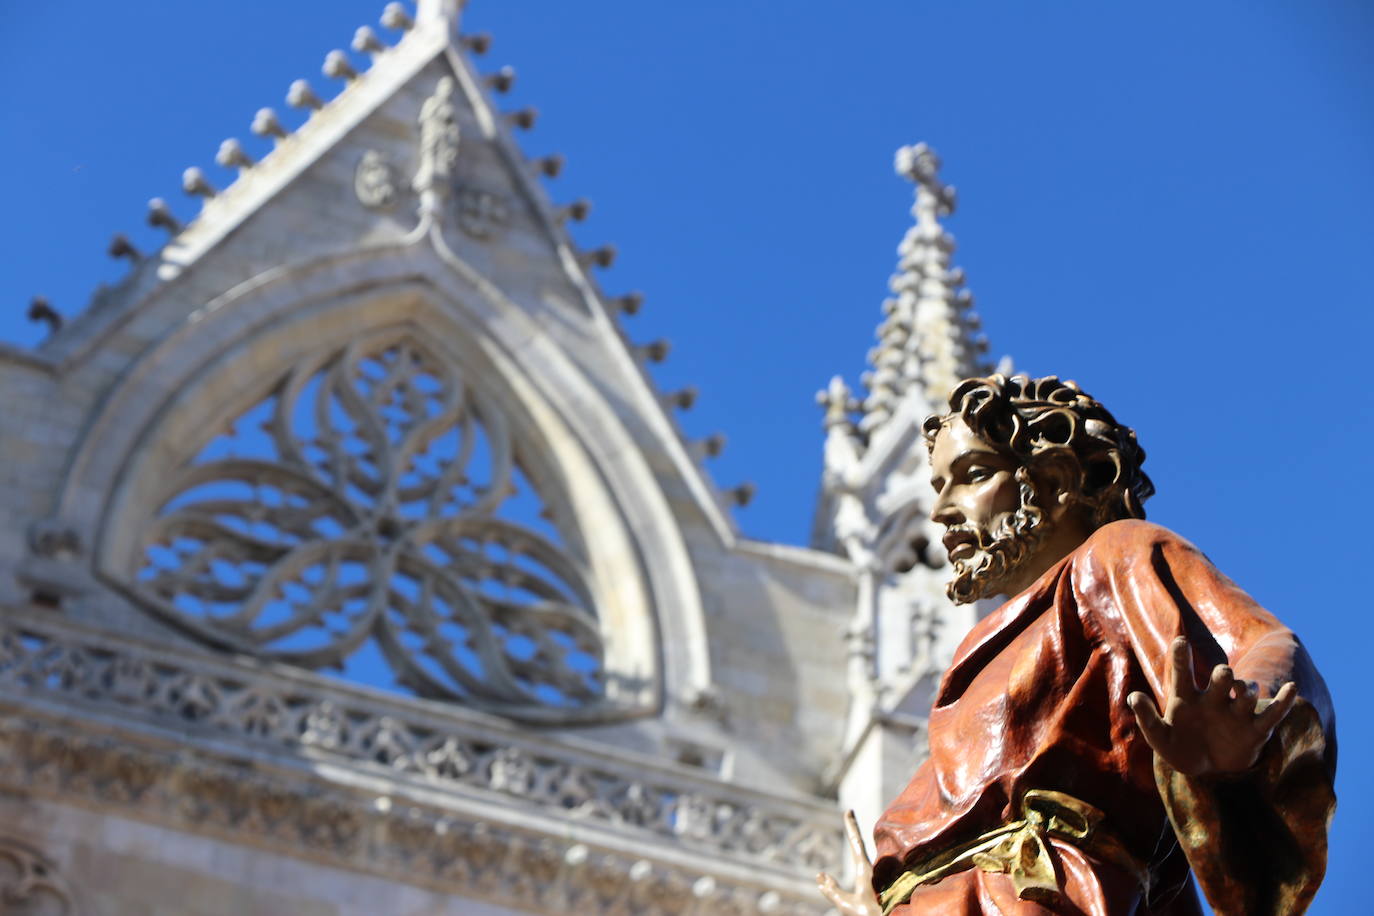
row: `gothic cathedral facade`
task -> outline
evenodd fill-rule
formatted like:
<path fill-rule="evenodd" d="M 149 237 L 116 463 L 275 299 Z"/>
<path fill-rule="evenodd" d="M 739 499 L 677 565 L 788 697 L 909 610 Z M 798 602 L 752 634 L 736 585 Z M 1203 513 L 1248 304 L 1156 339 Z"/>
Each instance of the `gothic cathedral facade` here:
<path fill-rule="evenodd" d="M 253 125 L 275 148 L 258 162 L 229 140 L 217 159 L 238 177 L 218 189 L 196 168 L 183 176 L 201 209 L 183 224 L 161 200 L 149 212 L 168 240 L 34 351 L 0 348 L 1 431 L 8 460 L 0 510 L 0 897 L 9 912 L 93 916 L 273 914 L 823 914 L 812 876 L 843 861 L 840 810 L 852 806 L 870 821 L 922 757 L 922 729 L 936 677 L 977 609 L 955 609 L 944 597 L 919 425 L 957 378 L 988 368 L 942 217 L 955 206 L 929 148 L 900 150 L 897 170 L 916 184 L 916 203 L 861 398 L 836 379 L 823 394 L 825 470 L 811 548 L 746 540 L 730 518 L 736 493 L 718 490 L 701 466 L 713 443 L 687 442 L 642 364 L 656 353 L 628 344 L 617 320 L 637 299 L 604 295 L 592 272 L 614 252 L 578 250 L 563 227 L 583 209 L 551 203 L 537 178 L 558 163 L 525 158 L 511 133 L 523 116 L 494 107 L 501 76 L 480 76 L 454 0 L 421 0 L 416 11 L 391 3 L 379 33 L 360 28 L 353 57 L 333 51 L 325 66 L 344 88 L 327 102 L 302 81 L 289 94 L 310 118 L 290 132 L 265 108 Z"/>

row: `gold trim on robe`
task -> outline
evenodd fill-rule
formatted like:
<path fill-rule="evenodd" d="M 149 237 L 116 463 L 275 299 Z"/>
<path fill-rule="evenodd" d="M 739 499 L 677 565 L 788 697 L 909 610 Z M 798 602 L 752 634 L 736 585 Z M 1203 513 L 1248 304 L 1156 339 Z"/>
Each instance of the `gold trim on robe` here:
<path fill-rule="evenodd" d="M 1019 898 L 1050 904 L 1061 897 L 1056 868 L 1048 840 L 1050 836 L 1068 842 L 1093 855 L 1120 865 L 1138 878 L 1144 888 L 1148 886 L 1148 870 L 1100 826 L 1104 816 L 1099 809 L 1063 793 L 1045 790 L 1028 790 L 1021 802 L 1022 817 L 983 835 L 969 843 L 944 852 L 902 873 L 878 897 L 884 916 L 888 916 L 898 906 L 907 901 L 918 886 L 940 880 L 950 874 L 975 867 L 989 873 L 1008 874 Z"/>

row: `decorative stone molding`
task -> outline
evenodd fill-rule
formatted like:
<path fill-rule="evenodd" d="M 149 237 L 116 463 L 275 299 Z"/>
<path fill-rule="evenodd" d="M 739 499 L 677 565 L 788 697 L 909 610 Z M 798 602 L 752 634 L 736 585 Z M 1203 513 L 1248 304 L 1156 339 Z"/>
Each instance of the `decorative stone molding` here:
<path fill-rule="evenodd" d="M 55 867 L 39 852 L 20 840 L 0 835 L 0 913 L 32 914 L 36 916 L 79 916 L 83 912 L 77 903 L 75 894 Z"/>
<path fill-rule="evenodd" d="M 510 206 L 506 195 L 474 187 L 466 186 L 459 189 L 457 199 L 459 227 L 468 235 L 481 240 L 491 239 L 504 230 L 510 220 Z"/>
<path fill-rule="evenodd" d="M 397 194 L 395 170 L 380 152 L 368 149 L 361 158 L 355 171 L 354 189 L 360 203 L 369 208 L 376 209 L 386 209 L 395 202 Z"/>
<path fill-rule="evenodd" d="M 12 716 L 0 719 L 0 783 L 65 803 L 85 805 L 182 830 L 248 843 L 352 871 L 366 872 L 445 892 L 543 912 L 592 912 L 630 916 L 742 916 L 749 914 L 821 915 L 826 909 L 814 902 L 804 879 L 770 881 L 764 874 L 754 883 L 703 872 L 684 863 L 639 856 L 587 843 L 465 817 L 431 806 L 395 803 L 391 798 L 327 783 L 307 773 L 230 766 L 182 751 L 159 750 L 120 738 L 75 734 L 52 722 Z M 19 879 L 0 887 L 15 894 L 62 890 L 36 858 L 22 858 L 0 843 L 0 862 L 10 858 L 20 866 Z"/>
<path fill-rule="evenodd" d="M 689 778 L 676 769 L 558 745 L 494 727 L 492 722 L 461 723 L 457 716 L 445 722 L 407 712 L 406 704 L 351 701 L 349 695 L 271 672 L 135 646 L 109 634 L 82 633 L 63 621 L 28 619 L 15 613 L 0 628 L 0 695 L 15 699 L 26 695 L 73 704 L 87 714 L 146 722 L 174 729 L 187 740 L 230 744 L 277 759 L 330 762 L 420 789 L 474 793 L 499 805 L 518 803 L 568 822 L 609 827 L 618 832 L 703 853 L 807 876 L 840 860 L 843 846 L 831 808 L 823 803 L 809 805 L 730 787 L 706 777 Z M 152 779 L 131 762 L 121 778 L 124 789 L 101 787 L 102 792 L 123 792 Z M 322 830 L 345 832 L 345 822 L 335 819 Z"/>
<path fill-rule="evenodd" d="M 78 556 L 82 551 L 82 544 L 80 536 L 74 528 L 57 518 L 47 518 L 33 523 L 29 529 L 29 547 L 36 556 L 59 558 L 68 558 Z"/>
<path fill-rule="evenodd" d="M 14 569 L 14 577 L 17 584 L 28 591 L 31 602 L 53 607 L 61 606 L 66 600 L 79 597 L 87 591 L 88 578 L 80 563 L 85 551 L 83 540 L 76 528 L 59 518 L 50 517 L 33 522 L 28 528 L 29 556 L 20 561 Z"/>

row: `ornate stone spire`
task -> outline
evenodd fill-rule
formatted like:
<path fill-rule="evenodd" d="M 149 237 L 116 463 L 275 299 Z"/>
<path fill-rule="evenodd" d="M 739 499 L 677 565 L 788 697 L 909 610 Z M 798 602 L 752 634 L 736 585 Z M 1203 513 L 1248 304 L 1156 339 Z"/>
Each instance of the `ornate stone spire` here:
<path fill-rule="evenodd" d="M 898 246 L 899 260 L 863 382 L 868 392 L 855 399 L 839 378 L 817 396 L 825 411 L 826 436 L 821 490 L 813 536 L 815 546 L 844 555 L 855 567 L 857 583 L 854 611 L 847 629 L 849 706 L 841 762 L 835 776 L 841 803 L 871 822 L 903 785 L 926 752 L 924 712 L 930 708 L 940 674 L 975 618 L 972 606 L 952 607 L 944 593 L 944 560 L 938 547 L 941 530 L 929 519 L 933 501 L 928 454 L 921 428 L 924 418 L 945 408 L 948 392 L 961 379 L 991 371 L 984 363 L 985 342 L 974 334 L 978 326 L 962 271 L 950 265 L 956 242 L 939 221 L 955 209 L 955 191 L 938 180 L 939 159 L 925 143 L 897 150 L 896 173 L 915 182 L 914 221 Z"/>
<path fill-rule="evenodd" d="M 916 222 L 900 242 L 898 271 L 890 280 L 891 297 L 884 302 L 885 320 L 877 327 L 878 344 L 868 353 L 872 370 L 863 377 L 869 394 L 864 400 L 859 428 L 870 436 L 892 416 L 899 402 L 914 385 L 932 411 L 941 405 L 952 386 L 962 378 L 989 370 L 982 364 L 987 341 L 973 336 L 980 323 L 972 311 L 972 295 L 964 288 L 963 270 L 949 266 L 956 242 L 938 220 L 954 212 L 956 200 L 955 188 L 942 184 L 938 176 L 940 160 L 933 150 L 923 143 L 897 150 L 896 172 L 917 184 L 913 214 Z"/>

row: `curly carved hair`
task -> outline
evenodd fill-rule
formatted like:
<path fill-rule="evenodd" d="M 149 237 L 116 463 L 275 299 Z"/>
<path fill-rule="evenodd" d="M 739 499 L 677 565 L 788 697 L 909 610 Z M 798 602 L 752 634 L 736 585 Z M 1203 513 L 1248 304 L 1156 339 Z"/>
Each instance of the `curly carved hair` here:
<path fill-rule="evenodd" d="M 1122 518 L 1146 518 L 1143 504 L 1156 490 L 1141 467 L 1146 457 L 1132 429 L 1118 423 L 1109 411 L 1071 381 L 1061 381 L 1054 376 L 1033 379 L 1022 375 L 1009 377 L 999 374 L 964 380 L 953 389 L 949 399 L 950 413 L 929 417 L 922 426 L 929 447 L 933 447 L 935 435 L 948 422 L 958 416 L 981 438 L 1027 467 L 1049 456 L 1070 456 L 1080 469 L 1083 499 L 1097 527 Z"/>

